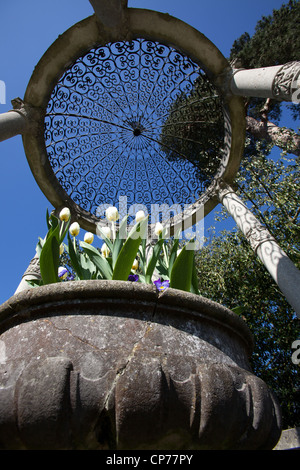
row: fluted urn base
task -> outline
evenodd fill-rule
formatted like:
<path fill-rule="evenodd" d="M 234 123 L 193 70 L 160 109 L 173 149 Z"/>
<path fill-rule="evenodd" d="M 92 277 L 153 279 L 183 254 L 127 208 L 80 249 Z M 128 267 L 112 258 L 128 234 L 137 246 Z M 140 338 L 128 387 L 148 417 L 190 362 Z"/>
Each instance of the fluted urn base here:
<path fill-rule="evenodd" d="M 159 295 L 153 286 L 127 282 L 97 281 L 78 281 L 55 284 L 37 288 L 15 295 L 0 307 L 0 448 L 5 449 L 213 449 L 273 449 L 281 435 L 280 412 L 276 399 L 263 381 L 252 374 L 248 360 L 252 347 L 252 337 L 244 322 L 231 311 L 202 297 L 170 289 Z"/>

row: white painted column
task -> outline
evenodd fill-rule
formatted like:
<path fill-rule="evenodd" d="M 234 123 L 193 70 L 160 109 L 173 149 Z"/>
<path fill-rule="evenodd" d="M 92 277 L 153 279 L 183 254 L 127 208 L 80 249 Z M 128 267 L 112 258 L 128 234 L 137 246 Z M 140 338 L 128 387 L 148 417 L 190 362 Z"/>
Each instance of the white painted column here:
<path fill-rule="evenodd" d="M 229 84 L 228 87 L 230 92 L 235 95 L 253 97 L 271 98 L 283 101 L 292 101 L 300 103 L 300 62 L 295 61 L 282 65 L 252 69 L 234 69 L 229 80 Z"/>
<path fill-rule="evenodd" d="M 218 198 L 233 218 L 253 249 L 265 266 L 292 307 L 300 319 L 300 272 L 284 251 L 280 248 L 275 239 L 246 206 L 231 187 L 223 182 L 219 182 L 217 189 Z"/>
<path fill-rule="evenodd" d="M 23 134 L 27 128 L 28 124 L 26 117 L 19 112 L 14 110 L 12 110 L 5 113 L 0 114 L 0 142 L 20 134 Z"/>

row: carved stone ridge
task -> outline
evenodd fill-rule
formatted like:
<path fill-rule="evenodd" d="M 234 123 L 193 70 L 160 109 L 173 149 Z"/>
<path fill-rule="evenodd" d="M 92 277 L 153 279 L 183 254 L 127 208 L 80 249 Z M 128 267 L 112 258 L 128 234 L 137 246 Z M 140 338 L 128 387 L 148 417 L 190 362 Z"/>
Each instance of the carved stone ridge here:
<path fill-rule="evenodd" d="M 25 272 L 23 276 L 23 278 L 26 276 L 33 276 L 40 279 L 41 277 L 40 270 L 39 259 L 38 257 L 34 257 L 30 262 L 28 267 Z"/>
<path fill-rule="evenodd" d="M 260 245 L 265 242 L 269 242 L 271 241 L 276 242 L 275 238 L 271 235 L 269 231 L 257 221 L 258 222 L 253 225 L 246 231 L 245 236 L 254 252 L 256 253 L 257 250 Z"/>
<path fill-rule="evenodd" d="M 300 74 L 300 61 L 294 61 L 286 64 L 282 66 L 282 67 L 277 73 L 274 78 L 272 89 L 273 94 L 275 98 L 280 100 L 291 101 L 293 92 L 297 89 L 297 79 Z"/>

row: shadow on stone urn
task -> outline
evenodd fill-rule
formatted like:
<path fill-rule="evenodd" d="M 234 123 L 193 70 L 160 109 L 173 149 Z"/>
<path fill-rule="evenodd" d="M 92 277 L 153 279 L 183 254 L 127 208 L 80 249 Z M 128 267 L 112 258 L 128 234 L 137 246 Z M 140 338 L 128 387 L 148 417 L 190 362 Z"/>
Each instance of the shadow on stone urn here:
<path fill-rule="evenodd" d="M 203 297 L 169 288 L 161 294 L 153 286 L 139 283 L 103 281 L 75 281 L 55 284 L 28 290 L 12 297 L 0 307 L 0 449 L 177 449 L 273 449 L 281 434 L 280 411 L 276 399 L 264 382 L 252 374 L 248 359 L 253 346 L 252 337 L 245 323 L 231 311 Z"/>

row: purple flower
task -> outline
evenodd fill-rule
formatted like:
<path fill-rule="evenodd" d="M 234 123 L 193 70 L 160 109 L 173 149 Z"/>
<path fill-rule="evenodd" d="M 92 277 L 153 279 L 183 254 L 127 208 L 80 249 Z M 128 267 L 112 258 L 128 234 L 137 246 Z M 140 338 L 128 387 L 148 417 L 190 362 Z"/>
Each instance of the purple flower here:
<path fill-rule="evenodd" d="M 157 290 L 162 291 L 163 291 L 168 288 L 170 284 L 169 280 L 166 280 L 162 281 L 159 279 L 155 281 L 154 282 L 155 286 L 156 285 Z"/>
<path fill-rule="evenodd" d="M 68 273 L 67 269 L 64 267 L 59 267 L 58 272 L 58 277 L 63 280 L 64 279 L 67 277 Z"/>
<path fill-rule="evenodd" d="M 139 280 L 139 276 L 135 274 L 136 275 L 131 274 L 128 276 L 128 280 L 132 282 L 137 282 Z"/>
<path fill-rule="evenodd" d="M 59 279 L 63 281 L 64 280 L 71 281 L 69 280 L 74 280 L 74 276 L 68 272 L 68 270 L 64 267 L 59 267 L 58 274 Z"/>

